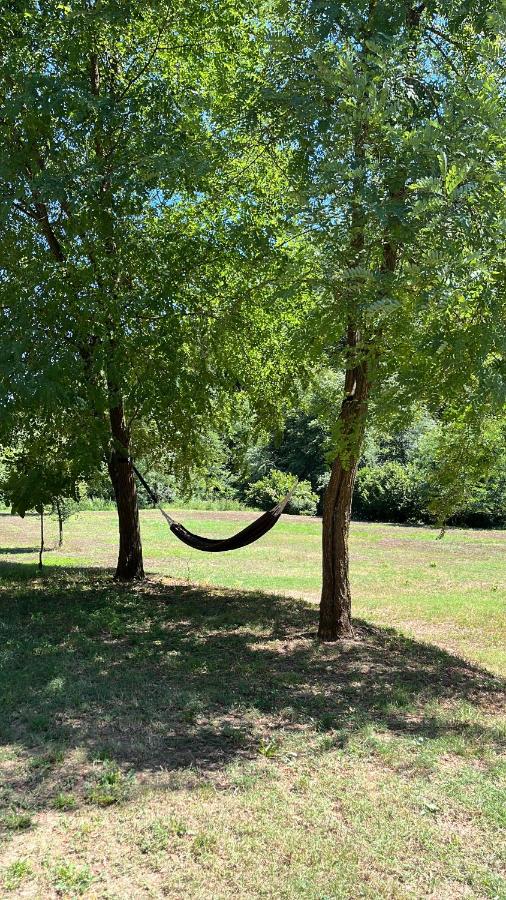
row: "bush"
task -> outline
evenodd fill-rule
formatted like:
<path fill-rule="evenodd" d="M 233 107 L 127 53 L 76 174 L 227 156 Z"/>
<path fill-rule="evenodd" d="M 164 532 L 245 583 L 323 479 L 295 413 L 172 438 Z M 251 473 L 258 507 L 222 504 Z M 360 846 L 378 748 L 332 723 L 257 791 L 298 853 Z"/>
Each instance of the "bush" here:
<path fill-rule="evenodd" d="M 249 486 L 246 492 L 246 501 L 250 504 L 265 510 L 269 509 L 285 496 L 293 487 L 296 482 L 295 476 L 274 469 L 268 475 Z M 316 515 L 318 496 L 312 491 L 310 481 L 300 481 L 297 486 L 296 491 L 290 500 L 285 511 L 291 514 L 309 515 Z"/>
<path fill-rule="evenodd" d="M 387 462 L 382 465 L 361 467 L 357 474 L 353 504 L 353 513 L 360 519 L 379 521 L 402 522 L 421 519 L 422 509 L 418 484 L 413 467 L 395 462 Z"/>
<path fill-rule="evenodd" d="M 141 470 L 142 474 L 157 498 L 160 504 L 167 504 L 174 503 L 177 497 L 176 481 L 173 475 L 167 475 L 161 474 L 155 470 L 148 470 L 146 473 Z M 141 509 L 153 507 L 153 503 L 151 498 L 141 484 L 137 481 L 137 489 L 139 506 Z"/>

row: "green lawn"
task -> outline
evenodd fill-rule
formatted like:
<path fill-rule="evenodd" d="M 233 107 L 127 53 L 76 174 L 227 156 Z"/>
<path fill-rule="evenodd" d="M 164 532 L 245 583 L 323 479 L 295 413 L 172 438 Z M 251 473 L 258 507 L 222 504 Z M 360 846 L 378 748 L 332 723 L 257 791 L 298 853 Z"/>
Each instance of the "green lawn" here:
<path fill-rule="evenodd" d="M 286 518 L 262 541 L 234 554 L 200 555 L 176 541 L 156 512 L 142 513 L 148 583 L 131 587 L 115 586 L 105 568 L 114 564 L 116 533 L 115 514 L 90 512 L 69 521 L 63 550 L 48 552 L 42 576 L 36 571 L 37 519 L 0 518 L 0 897 L 162 898 L 344 898 L 506 898 L 504 711 L 506 539 L 501 532 L 450 531 L 442 542 L 426 529 L 354 524 L 352 562 L 357 640 L 321 647 L 315 641 L 319 579 L 319 522 Z M 190 529 L 217 535 L 229 534 L 246 522 L 243 513 L 182 512 L 179 516 Z"/>

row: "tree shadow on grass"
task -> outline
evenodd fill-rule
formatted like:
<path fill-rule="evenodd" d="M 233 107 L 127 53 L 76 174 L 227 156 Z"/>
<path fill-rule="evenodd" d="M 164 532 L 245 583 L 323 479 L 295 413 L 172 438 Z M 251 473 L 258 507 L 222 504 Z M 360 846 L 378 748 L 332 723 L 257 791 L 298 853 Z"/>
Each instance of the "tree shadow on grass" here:
<path fill-rule="evenodd" d="M 134 586 L 115 585 L 103 570 L 53 569 L 38 577 L 34 566 L 12 563 L 0 566 L 0 745 L 17 744 L 28 756 L 58 745 L 69 751 L 81 747 L 91 759 L 101 754 L 138 772 L 171 771 L 194 767 L 203 772 L 220 769 L 235 759 L 256 756 L 262 733 L 330 730 L 341 743 L 369 723 L 393 733 L 414 735 L 428 740 L 463 732 L 469 737 L 493 746 L 499 739 L 493 728 L 436 715 L 434 705 L 444 708 L 460 701 L 488 708 L 503 699 L 502 683 L 489 673 L 434 646 L 405 638 L 392 630 L 357 621 L 357 640 L 322 647 L 316 643 L 317 608 L 298 600 L 265 594 L 150 581 Z"/>
<path fill-rule="evenodd" d="M 30 553 L 39 553 L 39 547 L 0 547 L 0 555 L 14 555 Z"/>

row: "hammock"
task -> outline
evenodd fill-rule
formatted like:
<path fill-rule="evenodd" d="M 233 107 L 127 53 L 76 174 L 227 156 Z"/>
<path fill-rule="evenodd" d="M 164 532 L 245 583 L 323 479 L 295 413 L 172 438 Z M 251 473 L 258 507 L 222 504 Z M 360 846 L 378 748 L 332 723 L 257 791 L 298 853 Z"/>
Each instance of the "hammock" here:
<path fill-rule="evenodd" d="M 134 465 L 132 463 L 134 471 L 153 503 L 159 510 L 167 522 L 173 534 L 181 541 L 194 549 L 206 552 L 222 552 L 242 548 L 257 540 L 269 531 L 276 524 L 292 495 L 296 486 L 275 506 L 236 534 L 227 539 L 216 539 L 208 538 L 194 534 L 186 529 L 183 525 L 177 522 L 162 509 L 154 492 Z"/>

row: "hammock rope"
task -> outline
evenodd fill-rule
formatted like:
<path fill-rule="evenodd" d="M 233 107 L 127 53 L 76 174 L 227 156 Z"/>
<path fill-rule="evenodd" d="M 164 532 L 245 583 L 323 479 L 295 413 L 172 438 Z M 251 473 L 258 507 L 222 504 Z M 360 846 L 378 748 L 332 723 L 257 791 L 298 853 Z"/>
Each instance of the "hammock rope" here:
<path fill-rule="evenodd" d="M 159 504 L 157 495 L 151 488 L 133 463 L 133 470 L 146 491 L 152 502 L 159 510 L 169 526 L 173 534 L 181 541 L 194 549 L 206 552 L 223 552 L 242 548 L 257 540 L 274 527 L 292 496 L 297 486 L 297 482 L 281 501 L 243 529 L 229 538 L 221 539 L 208 538 L 192 533 L 166 513 Z"/>

